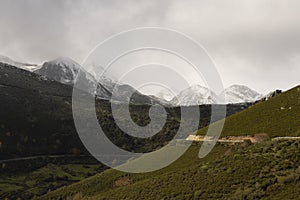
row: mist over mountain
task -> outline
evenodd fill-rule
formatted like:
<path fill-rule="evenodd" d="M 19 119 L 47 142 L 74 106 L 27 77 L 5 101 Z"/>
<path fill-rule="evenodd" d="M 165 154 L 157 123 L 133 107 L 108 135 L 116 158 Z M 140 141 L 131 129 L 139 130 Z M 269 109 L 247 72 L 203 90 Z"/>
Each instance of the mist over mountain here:
<path fill-rule="evenodd" d="M 15 199 L 22 196 L 27 199 L 45 194 L 59 197 L 62 193 L 49 192 L 61 187 L 74 183 L 73 176 L 80 180 L 87 178 L 106 169 L 103 165 L 99 165 L 88 153 L 79 138 L 74 125 L 72 110 L 72 91 L 78 75 L 88 85 L 95 82 L 94 76 L 82 69 L 80 65 L 73 61 L 65 58 L 59 58 L 52 61 L 45 62 L 38 70 L 31 72 L 11 65 L 0 63 L 0 150 L 0 158 L 2 178 L 0 197 L 8 197 Z M 201 116 L 199 123 L 199 129 L 209 125 L 211 114 L 211 104 L 218 103 L 220 97 L 203 86 L 195 85 L 179 93 L 171 102 L 155 96 L 144 95 L 129 85 L 118 83 L 106 77 L 99 80 L 96 93 L 95 106 L 101 127 L 109 139 L 119 147 L 129 151 L 140 152 L 149 152 L 160 148 L 174 137 L 180 125 L 181 105 L 190 106 L 190 109 L 199 109 Z M 298 121 L 294 119 L 299 108 L 297 99 L 299 95 L 299 87 L 283 94 L 278 90 L 263 97 L 258 93 L 245 86 L 235 85 L 224 90 L 223 94 L 228 102 L 226 115 L 231 117 L 227 118 L 225 126 L 226 135 L 250 133 L 267 132 L 271 136 L 275 136 L 279 133 L 298 134 Z M 148 115 L 151 104 L 159 103 L 164 106 L 168 117 L 164 128 L 154 136 L 148 139 L 142 139 L 128 136 L 115 124 L 110 105 L 115 102 L 119 106 L 130 100 L 130 113 L 133 121 L 140 125 L 147 125 L 151 120 Z M 224 152 L 233 151 L 239 145 L 224 145 Z M 174 176 L 178 175 L 178 170 L 191 169 L 189 167 L 176 166 Z M 23 184 L 20 188 L 7 188 L 6 184 L 9 180 L 12 186 Z M 197 174 L 200 166 L 198 161 L 195 165 L 196 172 L 186 172 L 193 175 Z M 108 185 L 109 190 L 114 190 L 114 179 L 108 179 L 112 181 Z M 111 100 L 113 90 L 116 95 L 117 101 Z M 218 165 L 211 162 L 214 170 L 219 170 Z M 23 182 L 23 176 L 30 177 L 28 181 Z M 150 184 L 145 184 L 144 190 L 146 191 Z M 68 191 L 79 191 L 77 187 L 73 190 L 68 188 Z M 272 122 L 270 126 L 265 127 L 268 121 Z M 217 154 L 226 161 L 223 154 Z M 208 157 L 212 162 L 216 157 Z M 235 114 L 245 110 L 241 115 Z M 268 116 L 275 116 L 279 116 L 273 119 Z M 263 102 L 255 102 L 259 98 Z M 67 191 L 62 195 L 70 195 Z M 96 165 L 98 170 L 92 170 Z M 94 163 L 88 167 L 87 163 Z M 205 166 L 207 161 L 200 165 Z M 244 168 L 244 162 L 241 158 L 242 164 Z M 124 123 L 129 119 L 124 118 Z M 243 102 L 237 104 L 231 102 Z M 182 164 L 188 164 L 185 160 Z M 62 167 L 62 173 L 58 171 Z M 18 175 L 12 174 L 18 171 Z M 284 122 L 287 118 L 289 123 Z M 54 182 L 59 184 L 53 186 Z M 263 115 L 259 116 L 262 110 Z M 31 189 L 36 188 L 37 192 Z M 35 173 L 42 174 L 37 176 Z M 90 193 L 94 195 L 99 193 Z"/>
<path fill-rule="evenodd" d="M 218 98 L 216 94 L 208 89 L 208 88 L 198 85 L 194 85 L 182 91 L 175 97 L 171 100 L 172 103 L 176 105 L 188 106 L 206 104 L 212 104 L 217 103 L 217 98 Z"/>
<path fill-rule="evenodd" d="M 44 63 L 41 68 L 34 71 L 37 74 L 44 76 L 48 78 L 62 83 L 65 84 L 73 85 L 77 75 L 81 67 L 79 64 L 72 60 L 68 58 L 57 58 L 57 59 L 50 61 Z"/>
<path fill-rule="evenodd" d="M 204 86 L 198 85 L 194 85 L 182 91 L 175 96 L 169 92 L 164 90 L 159 91 L 156 95 L 145 95 L 140 92 L 131 86 L 127 84 L 120 83 L 106 76 L 101 76 L 97 81 L 92 74 L 86 71 L 81 65 L 69 58 L 61 57 L 54 60 L 48 61 L 39 66 L 37 65 L 26 64 L 14 61 L 11 59 L 4 56 L 0 56 L 0 62 L 10 64 L 19 68 L 31 71 L 48 79 L 54 80 L 61 83 L 73 86 L 80 71 L 81 78 L 88 88 L 90 93 L 96 93 L 97 98 L 118 101 L 122 102 L 129 101 L 136 103 L 145 103 L 150 104 L 157 103 L 170 106 L 188 106 L 208 104 L 218 104 L 223 103 L 227 104 L 242 103 L 255 102 L 261 99 L 268 99 L 267 95 L 262 95 L 246 86 L 235 84 L 225 89 L 219 94 L 214 93 Z M 96 91 L 92 91 L 93 87 L 90 86 L 96 86 Z M 111 94 L 115 91 L 115 95 Z M 225 98 L 223 101 L 221 97 Z M 97 83 L 97 86 L 93 85 Z"/>
<path fill-rule="evenodd" d="M 50 61 L 44 63 L 40 69 L 34 71 L 35 73 L 45 77 L 59 82 L 65 84 L 70 85 L 74 85 L 76 80 L 77 76 L 80 75 L 80 80 L 82 84 L 86 85 L 85 89 L 88 89 L 90 93 L 95 93 L 97 98 L 102 99 L 124 102 L 131 101 L 129 102 L 150 104 L 154 101 L 149 97 L 142 94 L 134 88 L 128 85 L 118 83 L 111 79 L 107 77 L 103 76 L 98 80 L 90 73 L 85 70 L 84 68 L 74 61 L 68 58 L 57 58 L 57 59 Z M 96 91 L 93 90 L 96 86 Z"/>
<path fill-rule="evenodd" d="M 206 104 L 224 104 L 244 103 L 255 102 L 263 98 L 263 95 L 253 90 L 246 86 L 240 85 L 233 85 L 225 89 L 219 94 L 215 93 L 209 89 L 200 85 L 194 85 L 182 91 L 175 97 L 171 101 L 173 105 L 177 105 L 188 106 Z"/>
<path fill-rule="evenodd" d="M 174 98 L 174 94 L 173 94 L 167 90 L 162 90 L 155 94 L 156 98 L 157 97 L 165 100 L 167 101 L 170 101 Z"/>

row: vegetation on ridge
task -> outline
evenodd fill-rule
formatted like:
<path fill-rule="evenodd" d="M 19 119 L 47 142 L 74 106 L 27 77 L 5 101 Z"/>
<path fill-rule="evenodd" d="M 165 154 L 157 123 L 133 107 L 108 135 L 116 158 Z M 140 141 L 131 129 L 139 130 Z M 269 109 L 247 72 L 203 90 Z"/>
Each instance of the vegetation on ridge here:
<path fill-rule="evenodd" d="M 300 85 L 288 91 L 278 95 L 266 101 L 260 102 L 249 108 L 226 118 L 224 126 L 222 133 L 222 136 L 252 135 L 259 133 L 267 133 L 270 137 L 285 136 L 300 136 Z M 204 135 L 208 127 L 198 130 L 198 134 Z"/>
<path fill-rule="evenodd" d="M 37 199 L 65 199 L 75 197 L 79 199 L 139 199 L 143 197 L 146 199 L 259 199 L 263 198 L 272 199 L 293 199 L 298 198 L 300 194 L 300 190 L 294 190 L 295 186 L 300 186 L 300 170 L 299 166 L 300 160 L 300 141 L 267 141 L 262 143 L 253 145 L 247 144 L 228 145 L 218 144 L 210 154 L 202 160 L 197 157 L 199 149 L 199 145 L 194 145 L 178 160 L 171 165 L 165 168 L 155 172 L 143 174 L 132 174 L 120 172 L 111 169 L 79 182 L 66 187 L 61 188 Z M 124 184 L 119 186 L 115 184 L 123 180 Z M 289 191 L 281 191 L 284 189 Z"/>
<path fill-rule="evenodd" d="M 85 199 L 138 199 L 142 197 L 149 199 L 296 199 L 300 196 L 300 192 L 297 188 L 300 184 L 300 141 L 288 140 L 284 141 L 265 141 L 255 144 L 244 143 L 232 145 L 224 144 L 218 144 L 208 156 L 202 159 L 198 158 L 199 145 L 195 144 L 178 160 L 169 166 L 156 172 L 141 174 L 132 174 L 119 172 L 111 169 L 99 174 L 69 186 L 59 189 L 39 198 L 40 199 L 64 199 L 68 198 Z M 267 101 L 259 103 L 241 112 L 231 116 L 226 119 L 223 135 L 244 135 L 262 133 L 268 133 L 271 137 L 280 136 L 298 136 L 300 128 L 299 118 L 300 104 L 300 87 L 296 87 Z M 199 130 L 198 134 L 205 133 L 207 128 Z M 124 184 L 115 184 L 120 182 Z"/>

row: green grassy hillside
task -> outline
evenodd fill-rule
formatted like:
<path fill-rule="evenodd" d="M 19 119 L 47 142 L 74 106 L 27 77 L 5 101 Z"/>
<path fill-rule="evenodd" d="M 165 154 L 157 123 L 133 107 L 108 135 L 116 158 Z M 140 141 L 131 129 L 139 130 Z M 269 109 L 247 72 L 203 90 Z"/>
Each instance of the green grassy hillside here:
<path fill-rule="evenodd" d="M 287 199 L 296 199 L 300 194 L 300 190 L 295 188 L 300 185 L 300 170 L 299 166 L 300 158 L 300 142 L 278 142 L 266 141 L 266 142 L 254 145 L 249 144 L 229 145 L 225 145 L 219 144 L 214 148 L 213 152 L 203 159 L 198 158 L 199 145 L 193 145 L 186 153 L 183 157 L 168 167 L 155 172 L 143 174 L 131 174 L 119 172 L 111 169 L 92 177 L 66 187 L 61 188 L 38 199 L 139 199 L 174 199 L 259 199 L 263 198 L 270 199 L 282 199 L 283 195 Z"/>
<path fill-rule="evenodd" d="M 143 174 L 132 174 L 119 172 L 111 169 L 82 181 L 49 193 L 39 199 L 139 199 L 143 198 L 148 199 L 297 199 L 300 195 L 300 156 L 300 141 L 265 141 L 261 143 L 253 144 L 245 143 L 233 145 L 218 144 L 208 156 L 202 159 L 197 158 L 200 144 L 195 144 L 178 160 L 168 167 L 155 172 Z M 261 133 L 268 133 L 271 137 L 280 136 L 300 136 L 300 120 L 299 116 L 300 110 L 300 87 L 296 87 L 267 101 L 259 103 L 241 112 L 231 116 L 226 119 L 223 135 L 243 135 Z M 198 133 L 205 133 L 205 128 Z"/>
<path fill-rule="evenodd" d="M 17 199 L 21 197 L 24 199 L 30 199 L 35 196 L 39 196 L 63 186 L 68 185 L 101 172 L 107 168 L 91 158 L 75 157 L 71 159 L 61 158 L 52 159 L 46 158 L 34 159 L 21 162 L 16 161 L 3 164 L 2 162 L 0 166 L 2 166 L 0 178 L 0 199 Z M 20 165 L 23 166 L 22 170 L 16 170 L 16 165 Z M 12 168 L 13 172 L 7 172 Z M 6 170 L 5 168 L 10 168 Z"/>
<path fill-rule="evenodd" d="M 260 133 L 267 133 L 270 137 L 283 136 L 300 136 L 300 85 L 288 91 L 278 95 L 274 97 L 267 101 L 261 102 L 253 106 L 234 115 L 227 117 L 225 123 L 222 133 L 222 136 L 231 135 L 244 135 Z M 206 128 L 198 130 L 198 134 L 205 134 L 207 130 L 207 126 Z"/>

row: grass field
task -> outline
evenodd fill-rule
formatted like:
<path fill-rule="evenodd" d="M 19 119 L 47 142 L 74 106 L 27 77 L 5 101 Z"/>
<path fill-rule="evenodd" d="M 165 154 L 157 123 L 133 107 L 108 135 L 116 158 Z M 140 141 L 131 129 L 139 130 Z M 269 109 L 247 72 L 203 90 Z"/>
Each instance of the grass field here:
<path fill-rule="evenodd" d="M 16 166 L 16 164 L 25 166 L 23 171 L 17 167 L 9 171 L 8 169 L 1 172 L 0 179 L 0 199 L 6 199 L 4 198 L 13 199 L 21 198 L 24 199 L 30 199 L 35 196 L 39 196 L 44 194 L 52 190 L 74 183 L 103 171 L 105 169 L 104 166 L 99 163 L 81 158 L 81 161 L 78 160 L 68 161 L 66 163 L 56 162 L 46 162 L 43 165 L 41 160 L 21 161 L 15 162 L 12 164 L 2 164 L 2 169 L 7 167 L 12 168 Z M 34 162 L 39 162 L 43 167 L 38 167 Z M 82 164 L 83 161 L 86 160 L 86 164 Z"/>
<path fill-rule="evenodd" d="M 227 145 L 219 144 L 214 148 L 213 152 L 203 159 L 198 159 L 199 144 L 194 145 L 178 160 L 168 167 L 155 172 L 143 174 L 131 174 L 119 172 L 111 169 L 66 187 L 61 188 L 38 199 L 65 199 L 69 198 L 80 199 L 139 199 L 143 197 L 146 199 L 252 199 L 279 199 L 283 196 L 289 194 L 284 198 L 295 199 L 300 196 L 300 192 L 295 186 L 300 184 L 300 170 L 299 166 L 300 160 L 300 142 L 294 141 L 266 141 L 262 143 L 253 145 L 247 143 L 235 145 Z"/>

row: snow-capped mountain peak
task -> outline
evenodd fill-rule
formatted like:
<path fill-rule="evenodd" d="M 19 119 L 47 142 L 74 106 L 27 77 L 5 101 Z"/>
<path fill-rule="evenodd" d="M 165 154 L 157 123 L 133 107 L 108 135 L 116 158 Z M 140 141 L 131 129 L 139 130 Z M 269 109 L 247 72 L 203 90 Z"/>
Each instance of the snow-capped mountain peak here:
<path fill-rule="evenodd" d="M 77 70 L 81 68 L 81 67 L 78 63 L 71 59 L 66 57 L 60 57 L 58 58 L 57 58 L 54 60 L 48 62 L 48 63 L 52 63 L 58 65 L 62 67 L 66 67 L 70 68 L 74 70 Z"/>
<path fill-rule="evenodd" d="M 44 63 L 41 68 L 33 72 L 35 72 L 35 73 L 48 78 L 64 84 L 70 85 L 74 85 L 76 78 L 79 73 L 79 71 L 81 71 L 80 76 L 82 83 L 90 93 L 94 93 L 95 92 L 93 88 L 94 86 L 97 82 L 94 76 L 89 73 L 85 70 L 76 62 L 70 59 L 70 58 L 61 57 L 54 60 L 50 61 Z M 106 99 L 110 97 L 111 93 L 105 88 L 100 84 L 99 83 L 97 88 L 96 93 L 99 97 L 104 98 Z"/>
<path fill-rule="evenodd" d="M 151 98 L 141 94 L 135 89 L 128 85 L 121 84 L 114 81 L 105 76 L 97 77 L 88 72 L 77 63 L 71 59 L 62 57 L 48 62 L 44 63 L 41 68 L 35 71 L 34 72 L 40 75 L 59 82 L 65 84 L 74 85 L 77 76 L 80 76 L 81 86 L 85 87 L 78 89 L 88 90 L 88 92 L 93 93 L 100 99 L 112 100 L 117 101 L 128 101 L 140 103 L 141 102 L 148 103 L 152 102 Z M 116 95 L 114 95 L 114 99 L 112 99 L 112 95 L 113 91 L 116 91 Z M 130 98 L 132 93 L 134 93 L 134 98 Z M 96 91 L 94 90 L 96 85 Z M 79 75 L 79 71 L 81 72 Z"/>
<path fill-rule="evenodd" d="M 262 98 L 264 96 L 253 90 L 248 87 L 243 85 L 239 85 L 235 84 L 225 89 L 221 94 L 222 95 L 224 95 L 226 102 L 227 103 L 241 103 L 250 102 L 254 102 Z"/>
<path fill-rule="evenodd" d="M 173 94 L 169 91 L 165 89 L 164 89 L 160 91 L 155 95 L 155 96 L 161 99 L 163 99 L 167 101 L 169 101 L 173 99 L 174 98 L 174 94 Z"/>
<path fill-rule="evenodd" d="M 173 105 L 188 106 L 194 105 L 209 104 L 222 104 L 239 103 L 254 102 L 261 99 L 264 96 L 246 86 L 236 84 L 229 87 L 225 89 L 219 94 L 218 95 L 209 89 L 200 85 L 195 85 L 190 87 L 186 89 L 181 92 L 175 97 L 171 101 Z"/>
<path fill-rule="evenodd" d="M 218 98 L 216 94 L 207 88 L 200 85 L 195 85 L 186 89 L 181 92 L 175 97 L 171 100 L 172 104 L 184 106 L 198 105 L 205 104 L 212 104 L 217 102 L 217 98 Z"/>
<path fill-rule="evenodd" d="M 49 78 L 65 84 L 74 84 L 75 79 L 81 67 L 79 64 L 68 58 L 62 57 L 51 61 L 45 62 L 40 69 L 36 70 L 35 73 L 45 76 Z"/>

